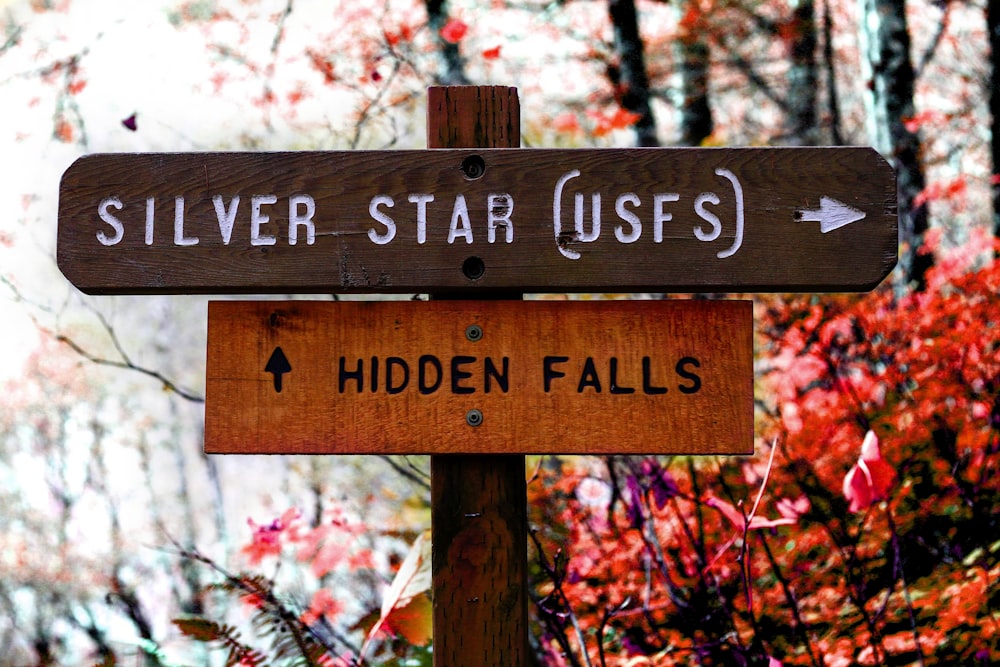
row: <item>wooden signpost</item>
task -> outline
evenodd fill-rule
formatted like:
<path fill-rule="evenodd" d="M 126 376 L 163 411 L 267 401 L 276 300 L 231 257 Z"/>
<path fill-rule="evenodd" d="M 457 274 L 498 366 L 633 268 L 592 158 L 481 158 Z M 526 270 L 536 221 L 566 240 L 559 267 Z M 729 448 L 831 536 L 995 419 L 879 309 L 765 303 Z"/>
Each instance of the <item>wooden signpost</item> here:
<path fill-rule="evenodd" d="M 209 304 L 205 448 L 208 453 L 512 453 L 641 454 L 645 453 L 750 454 L 753 450 L 752 314 L 750 301 L 682 301 L 451 301 L 411 302 L 222 301 Z"/>
<path fill-rule="evenodd" d="M 877 285 L 894 266 L 898 243 L 895 180 L 891 167 L 873 148 L 823 148 L 514 150 L 495 148 L 406 151 L 263 153 L 111 154 L 82 157 L 67 170 L 61 184 L 57 261 L 64 274 L 83 291 L 96 294 L 151 293 L 520 292 L 614 291 L 639 292 L 867 291 Z"/>
<path fill-rule="evenodd" d="M 528 663 L 525 453 L 752 453 L 752 309 L 746 301 L 521 302 L 522 292 L 861 291 L 873 288 L 894 268 L 897 249 L 895 174 L 879 154 L 867 148 L 520 150 L 517 89 L 502 87 L 434 87 L 428 93 L 428 149 L 424 151 L 95 155 L 81 158 L 65 172 L 60 188 L 57 264 L 71 282 L 87 293 L 430 293 L 431 302 L 214 302 L 209 307 L 205 451 L 233 453 L 431 453 L 435 666 L 522 667 Z"/>

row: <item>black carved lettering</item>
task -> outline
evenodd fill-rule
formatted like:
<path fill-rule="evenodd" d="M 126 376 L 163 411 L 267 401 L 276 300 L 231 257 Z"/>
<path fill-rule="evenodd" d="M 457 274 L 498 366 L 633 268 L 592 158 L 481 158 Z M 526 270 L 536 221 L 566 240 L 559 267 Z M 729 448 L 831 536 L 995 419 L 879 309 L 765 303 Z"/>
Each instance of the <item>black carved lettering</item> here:
<path fill-rule="evenodd" d="M 598 394 L 602 391 L 599 377 L 592 357 L 587 357 L 584 366 L 578 386 L 577 392 L 582 394 L 586 387 L 592 387 Z"/>
<path fill-rule="evenodd" d="M 405 360 L 396 356 L 391 356 L 386 359 L 386 374 L 385 383 L 387 393 L 391 395 L 400 393 L 407 387 L 409 380 L 409 367 Z M 401 378 L 397 385 L 394 369 L 400 370 Z"/>
<path fill-rule="evenodd" d="M 610 372 L 609 385 L 610 393 L 615 394 L 631 394 L 635 393 L 635 389 L 631 387 L 623 386 L 619 383 L 618 376 L 619 360 L 615 357 L 611 357 L 610 362 Z"/>
<path fill-rule="evenodd" d="M 543 362 L 543 373 L 544 389 L 545 393 L 549 393 L 551 388 L 551 383 L 553 379 L 564 377 L 565 373 L 553 368 L 553 364 L 560 364 L 568 361 L 570 357 L 562 356 L 545 356 Z"/>
<path fill-rule="evenodd" d="M 502 372 L 497 369 L 494 362 L 491 357 L 486 357 L 484 361 L 484 393 L 491 393 L 493 379 L 495 380 L 500 389 L 503 393 L 507 393 L 509 389 L 509 357 L 502 357 Z"/>
<path fill-rule="evenodd" d="M 433 393 L 439 389 L 443 379 L 443 369 L 440 361 L 435 355 L 422 355 L 418 361 L 418 391 L 422 394 L 429 394 Z M 429 366 L 433 368 L 436 374 L 433 384 L 427 384 L 427 370 Z"/>
<path fill-rule="evenodd" d="M 357 359 L 357 370 L 349 372 L 346 368 L 346 358 L 341 356 L 339 360 L 338 379 L 338 383 L 339 393 L 344 393 L 346 384 L 349 379 L 357 382 L 357 392 L 362 393 L 364 385 L 363 378 L 363 359 Z"/>
<path fill-rule="evenodd" d="M 687 368 L 691 366 L 698 368 L 701 366 L 699 360 L 693 357 L 687 356 L 680 359 L 677 363 L 675 369 L 678 375 L 685 379 L 690 381 L 690 384 L 682 384 L 677 387 L 682 393 L 689 394 L 693 394 L 699 391 L 701 387 L 701 377 Z"/>
<path fill-rule="evenodd" d="M 655 395 L 664 394 L 668 391 L 666 387 L 653 385 L 651 375 L 651 358 L 645 355 L 642 360 L 642 368 L 643 390 L 646 395 Z"/>
<path fill-rule="evenodd" d="M 461 367 L 472 363 L 476 361 L 476 357 L 462 355 L 452 357 L 450 366 L 451 374 L 451 389 L 453 394 L 473 394 L 476 388 L 462 385 L 461 380 L 467 379 L 472 377 L 472 373 L 461 369 Z"/>

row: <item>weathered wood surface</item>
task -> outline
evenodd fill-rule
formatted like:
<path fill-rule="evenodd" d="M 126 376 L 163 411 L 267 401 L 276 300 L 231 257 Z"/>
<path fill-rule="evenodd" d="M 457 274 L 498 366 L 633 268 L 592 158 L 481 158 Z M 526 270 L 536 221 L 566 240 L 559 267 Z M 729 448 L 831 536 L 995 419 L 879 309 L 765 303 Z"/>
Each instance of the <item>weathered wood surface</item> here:
<path fill-rule="evenodd" d="M 210 302 L 208 329 L 206 451 L 214 453 L 556 453 L 623 454 L 627 453 L 752 454 L 752 314 L 750 301 L 680 300 L 676 301 L 576 301 Z M 483 414 L 480 426 L 468 426 L 467 417 L 473 409 Z M 283 373 L 277 349 L 291 368 Z"/>
<path fill-rule="evenodd" d="M 438 667 L 463 667 L 471 663 L 487 667 L 526 667 L 529 659 L 527 595 L 527 495 L 524 455 L 504 453 L 467 456 L 450 454 L 431 455 L 432 519 L 433 534 L 432 577 L 434 665 Z M 428 89 L 427 146 L 432 149 L 459 148 L 517 148 L 520 144 L 520 108 L 516 88 L 497 86 L 447 86 Z M 463 262 L 463 275 L 469 280 L 484 269 L 480 259 L 474 257 Z M 475 160 L 465 163 L 465 176 L 474 177 L 480 165 Z M 435 292 L 431 298 L 461 298 L 460 292 Z M 521 299 L 517 292 L 493 292 L 496 298 Z"/>
<path fill-rule="evenodd" d="M 526 667 L 529 663 L 527 596 L 527 497 L 524 456 L 484 455 L 462 456 L 432 456 L 434 655 L 434 667 Z"/>
<path fill-rule="evenodd" d="M 98 154 L 80 158 L 65 172 L 60 188 L 57 263 L 71 282 L 87 293 L 215 293 L 464 292 L 471 295 L 502 291 L 864 291 L 876 286 L 894 267 L 897 255 L 897 210 L 894 172 L 878 153 L 869 148 L 621 149 L 507 149 L 490 147 L 405 151 L 143 154 Z M 595 195 L 599 195 L 599 232 L 594 221 Z"/>

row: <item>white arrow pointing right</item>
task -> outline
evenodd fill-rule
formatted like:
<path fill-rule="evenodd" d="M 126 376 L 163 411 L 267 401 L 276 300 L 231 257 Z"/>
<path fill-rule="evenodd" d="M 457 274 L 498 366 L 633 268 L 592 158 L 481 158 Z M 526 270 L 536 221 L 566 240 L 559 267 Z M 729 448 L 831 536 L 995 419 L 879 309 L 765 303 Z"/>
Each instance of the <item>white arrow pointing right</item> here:
<path fill-rule="evenodd" d="M 824 234 L 865 218 L 866 213 L 830 197 L 821 196 L 819 209 L 805 209 L 796 211 L 795 216 L 797 221 L 818 221 L 820 225 L 820 231 Z"/>

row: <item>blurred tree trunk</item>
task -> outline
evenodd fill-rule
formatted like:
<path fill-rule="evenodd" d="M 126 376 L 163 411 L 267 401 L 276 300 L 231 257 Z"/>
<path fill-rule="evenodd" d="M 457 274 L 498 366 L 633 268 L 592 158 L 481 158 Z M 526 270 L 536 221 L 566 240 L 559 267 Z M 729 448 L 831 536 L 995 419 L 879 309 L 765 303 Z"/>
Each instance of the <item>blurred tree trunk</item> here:
<path fill-rule="evenodd" d="M 683 29 L 686 19 L 693 12 L 698 11 L 694 4 L 695 0 L 681 0 L 678 7 L 678 14 L 682 27 L 676 46 L 680 85 L 681 145 L 698 146 L 714 132 L 714 122 L 708 96 L 709 82 L 709 46 L 703 35 L 698 29 Z"/>
<path fill-rule="evenodd" d="M 824 2 L 823 21 L 823 57 L 827 83 L 827 105 L 830 121 L 830 132 L 831 144 L 839 146 L 845 143 L 841 129 L 841 121 L 839 91 L 836 76 L 835 66 L 836 62 L 833 47 L 833 22 L 831 14 L 831 2 L 827 0 Z"/>
<path fill-rule="evenodd" d="M 925 187 L 925 178 L 920 159 L 920 139 L 906 127 L 904 120 L 914 115 L 914 71 L 910 55 L 910 42 L 906 14 L 905 0 L 861 0 L 861 26 L 862 64 L 868 85 L 865 97 L 870 137 L 873 144 L 896 169 L 900 225 L 903 244 L 900 259 L 901 279 L 906 284 L 913 284 L 918 291 L 925 286 L 924 275 L 933 262 L 933 255 L 917 253 L 929 223 L 926 203 L 916 204 L 915 200 Z"/>
<path fill-rule="evenodd" d="M 428 16 L 428 24 L 438 48 L 441 59 L 441 68 L 435 78 L 436 85 L 466 85 L 470 83 L 464 72 L 464 62 L 461 56 L 459 44 L 449 42 L 442 37 L 441 30 L 447 23 L 449 19 L 447 5 L 447 0 L 425 0 L 425 5 Z"/>
<path fill-rule="evenodd" d="M 609 76 L 616 90 L 616 94 L 622 107 L 628 111 L 638 114 L 639 118 L 633 126 L 637 146 L 650 147 L 659 145 L 656 129 L 656 123 L 650 105 L 649 83 L 634 0 L 609 0 L 609 12 L 614 34 L 614 46 L 618 61 L 617 67 L 609 66 Z"/>
<path fill-rule="evenodd" d="M 990 93 L 989 106 L 992 118 L 991 123 L 992 186 L 993 216 L 993 229 L 995 237 L 1000 237 L 1000 74 L 1000 9 L 1000 4 L 994 0 L 990 0 L 987 4 L 987 22 L 990 46 L 990 80 L 989 87 Z"/>
<path fill-rule="evenodd" d="M 814 0 L 791 0 L 790 4 L 792 8 L 791 25 L 788 35 L 790 56 L 788 112 L 788 131 L 791 142 L 796 145 L 815 145 L 819 143 L 817 113 L 818 72 L 816 55 L 817 41 Z"/>

